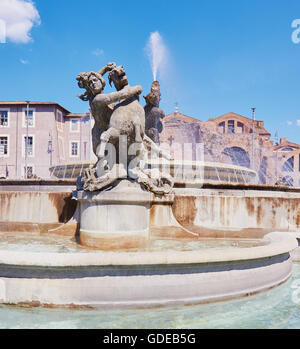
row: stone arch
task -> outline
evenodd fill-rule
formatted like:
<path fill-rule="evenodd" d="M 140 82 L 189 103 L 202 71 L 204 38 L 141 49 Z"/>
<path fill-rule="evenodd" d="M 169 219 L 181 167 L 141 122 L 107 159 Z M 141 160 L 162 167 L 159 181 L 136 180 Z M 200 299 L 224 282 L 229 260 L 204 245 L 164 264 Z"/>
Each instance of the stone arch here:
<path fill-rule="evenodd" d="M 282 167 L 282 172 L 294 172 L 294 156 L 290 157 L 288 160 L 287 159 L 284 163 Z"/>
<path fill-rule="evenodd" d="M 236 146 L 232 146 L 232 147 L 225 148 L 222 153 L 230 157 L 233 164 L 236 165 L 245 167 L 250 168 L 250 159 L 247 151 L 240 147 Z"/>
<path fill-rule="evenodd" d="M 287 185 L 300 186 L 300 150 L 298 149 L 291 152 L 286 151 L 286 156 L 282 157 L 281 160 L 280 164 L 281 174 L 281 178 L 285 179 L 285 184 Z"/>

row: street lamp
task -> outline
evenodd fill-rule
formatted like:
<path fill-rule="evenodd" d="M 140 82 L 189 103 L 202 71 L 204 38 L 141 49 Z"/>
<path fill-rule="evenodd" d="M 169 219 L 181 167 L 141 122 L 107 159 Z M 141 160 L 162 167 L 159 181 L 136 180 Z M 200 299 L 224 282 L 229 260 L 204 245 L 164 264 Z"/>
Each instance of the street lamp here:
<path fill-rule="evenodd" d="M 276 156 L 275 171 L 275 180 L 277 184 L 278 174 L 278 147 L 276 150 Z M 279 143 L 278 142 L 278 132 L 276 131 L 274 139 L 275 139 L 275 143 L 276 147 L 277 147 Z"/>
<path fill-rule="evenodd" d="M 48 154 L 50 154 L 50 167 L 52 167 L 52 159 L 53 147 L 52 134 L 50 130 L 49 134 L 48 147 Z"/>
<path fill-rule="evenodd" d="M 254 145 L 255 137 L 254 139 L 255 127 L 255 112 L 256 108 L 251 108 L 252 110 L 252 169 L 255 170 L 255 166 L 254 161 L 255 157 L 254 156 Z"/>
<path fill-rule="evenodd" d="M 26 128 L 26 132 L 25 149 L 25 179 L 28 179 L 28 125 L 29 107 L 30 101 L 26 101 L 27 107 L 25 115 Z"/>

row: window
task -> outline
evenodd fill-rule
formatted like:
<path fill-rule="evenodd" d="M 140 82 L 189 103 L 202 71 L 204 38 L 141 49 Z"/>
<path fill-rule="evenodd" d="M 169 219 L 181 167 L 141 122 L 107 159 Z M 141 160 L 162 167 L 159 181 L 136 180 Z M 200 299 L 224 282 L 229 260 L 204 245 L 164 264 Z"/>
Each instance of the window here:
<path fill-rule="evenodd" d="M 24 137 L 23 150 L 24 157 L 26 154 L 26 149 L 27 151 L 27 155 L 32 157 L 33 155 L 34 157 L 34 141 L 33 136 L 28 136 L 28 139 L 26 143 L 26 139 L 27 139 L 26 135 L 22 136 Z"/>
<path fill-rule="evenodd" d="M 78 149 L 79 151 L 79 142 L 75 141 L 72 141 L 71 143 L 70 156 L 74 157 L 78 156 L 79 152 Z"/>
<path fill-rule="evenodd" d="M 75 119 L 71 119 L 70 126 L 70 131 L 73 132 L 79 132 L 79 129 L 80 125 L 79 120 Z"/>
<path fill-rule="evenodd" d="M 166 121 L 167 124 L 172 123 L 180 123 L 180 120 L 175 119 L 171 119 L 171 120 Z"/>
<path fill-rule="evenodd" d="M 0 156 L 8 155 L 8 136 L 1 136 L 0 139 Z"/>
<path fill-rule="evenodd" d="M 3 127 L 8 127 L 8 111 L 6 110 L 0 110 L 0 126 Z"/>
<path fill-rule="evenodd" d="M 57 115 L 56 119 L 57 123 L 57 128 L 59 131 L 63 131 L 63 117 L 62 112 L 57 110 Z"/>
<path fill-rule="evenodd" d="M 228 133 L 232 134 L 233 132 L 234 134 L 234 120 L 229 120 L 228 123 Z"/>
<path fill-rule="evenodd" d="M 23 108 L 23 127 L 27 127 L 27 123 L 28 123 L 28 127 L 34 127 L 35 125 L 35 109 L 31 108 L 27 110 L 27 108 Z"/>
<path fill-rule="evenodd" d="M 84 119 L 84 125 L 87 126 L 89 125 L 89 119 Z"/>
<path fill-rule="evenodd" d="M 282 170 L 284 172 L 293 172 L 294 170 L 294 157 L 292 157 L 286 161 L 283 165 Z"/>
<path fill-rule="evenodd" d="M 30 177 L 33 175 L 33 166 L 27 166 L 27 176 Z M 24 176 L 26 173 L 26 166 L 24 166 Z"/>
<path fill-rule="evenodd" d="M 239 122 L 237 122 L 237 133 L 240 134 L 244 133 L 244 127 L 243 123 Z"/>
<path fill-rule="evenodd" d="M 282 148 L 281 151 L 291 151 L 295 150 L 291 147 L 284 147 L 286 148 Z"/>
<path fill-rule="evenodd" d="M 224 134 L 225 132 L 225 122 L 221 122 L 218 126 L 218 128 L 219 132 Z"/>
<path fill-rule="evenodd" d="M 283 183 L 284 183 L 288 186 L 293 186 L 293 184 L 294 182 L 292 177 L 290 176 L 286 176 L 282 179 Z"/>
<path fill-rule="evenodd" d="M 27 164 L 27 177 L 28 179 L 33 178 L 35 171 L 35 166 L 32 164 Z M 25 179 L 26 177 L 26 167 L 24 163 L 22 167 L 21 166 L 22 171 L 22 175 Z"/>

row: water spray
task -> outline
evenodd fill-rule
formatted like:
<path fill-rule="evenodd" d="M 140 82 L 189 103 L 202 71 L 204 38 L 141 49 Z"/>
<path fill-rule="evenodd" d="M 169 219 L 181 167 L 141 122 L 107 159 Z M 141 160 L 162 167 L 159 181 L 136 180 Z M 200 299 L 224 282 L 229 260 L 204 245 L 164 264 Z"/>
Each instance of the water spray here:
<path fill-rule="evenodd" d="M 162 67 L 166 58 L 166 55 L 167 51 L 162 38 L 158 31 L 156 31 L 152 33 L 151 32 L 150 37 L 147 46 L 148 55 L 150 62 L 152 70 L 153 76 L 153 80 L 156 81 L 157 79 L 158 72 Z"/>

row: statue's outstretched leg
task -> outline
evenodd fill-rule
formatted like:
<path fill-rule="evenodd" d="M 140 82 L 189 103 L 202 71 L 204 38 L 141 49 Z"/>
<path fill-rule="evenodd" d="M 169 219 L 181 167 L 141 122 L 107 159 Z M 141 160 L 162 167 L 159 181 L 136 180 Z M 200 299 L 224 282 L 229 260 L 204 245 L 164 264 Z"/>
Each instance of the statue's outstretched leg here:
<path fill-rule="evenodd" d="M 136 143 L 142 143 L 143 141 L 141 131 L 141 126 L 140 124 L 136 124 L 134 125 L 135 131 L 135 139 Z"/>
<path fill-rule="evenodd" d="M 95 124 L 92 130 L 92 141 L 93 151 L 96 156 L 97 156 L 97 149 L 100 143 L 101 136 L 101 132 L 102 132 L 96 124 Z"/>
<path fill-rule="evenodd" d="M 97 154 L 98 158 L 101 159 L 105 156 L 105 151 L 107 143 L 109 142 L 111 138 L 117 138 L 120 136 L 120 132 L 116 129 L 111 127 L 106 131 L 101 134 L 101 138 L 100 139 L 101 141 L 99 150 Z"/>

